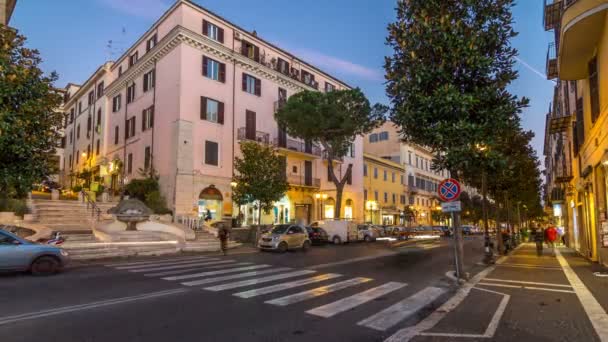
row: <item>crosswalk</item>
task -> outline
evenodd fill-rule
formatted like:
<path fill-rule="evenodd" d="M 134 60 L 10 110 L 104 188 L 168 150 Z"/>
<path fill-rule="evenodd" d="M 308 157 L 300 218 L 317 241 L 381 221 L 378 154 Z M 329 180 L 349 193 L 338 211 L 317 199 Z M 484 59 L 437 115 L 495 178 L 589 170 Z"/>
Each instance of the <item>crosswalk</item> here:
<path fill-rule="evenodd" d="M 354 322 L 359 326 L 379 331 L 386 331 L 409 319 L 447 293 L 445 288 L 427 287 L 406 298 L 400 298 L 395 302 L 392 297 L 397 297 L 400 290 L 408 288 L 408 283 L 392 281 L 383 283 L 368 277 L 349 277 L 343 274 L 324 272 L 318 269 L 299 269 L 210 257 L 199 256 L 164 260 L 111 264 L 105 265 L 120 271 L 178 283 L 186 287 L 196 287 L 205 291 L 221 293 L 233 291 L 232 296 L 246 300 L 262 297 L 262 302 L 270 306 L 285 307 L 301 303 L 327 301 L 323 298 L 331 298 L 329 302 L 306 310 L 306 314 L 327 319 L 370 305 L 392 294 L 391 300 L 386 301 L 388 307 L 384 308 L 368 317 L 361 317 Z M 348 295 L 336 300 L 335 298 L 345 291 Z M 374 311 L 379 309 L 377 304 L 372 306 Z"/>

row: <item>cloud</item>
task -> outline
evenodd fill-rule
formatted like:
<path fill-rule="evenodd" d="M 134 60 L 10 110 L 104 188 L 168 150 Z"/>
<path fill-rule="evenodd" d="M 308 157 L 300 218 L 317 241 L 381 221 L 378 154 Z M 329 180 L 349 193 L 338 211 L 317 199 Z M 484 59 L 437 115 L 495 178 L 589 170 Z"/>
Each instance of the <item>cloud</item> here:
<path fill-rule="evenodd" d="M 307 49 L 294 49 L 293 52 L 305 61 L 319 67 L 330 74 L 336 73 L 340 73 L 371 81 L 384 81 L 384 75 L 382 69 L 376 69 L 365 66 L 340 58 L 331 56 L 315 51 Z"/>
<path fill-rule="evenodd" d="M 158 18 L 169 6 L 164 0 L 98 0 L 103 4 L 113 9 L 130 15 L 152 19 Z"/>
<path fill-rule="evenodd" d="M 529 64 L 520 58 L 516 56 L 515 55 L 515 59 L 526 68 L 536 74 L 542 78 L 542 79 L 547 81 L 547 77 L 546 74 L 540 71 L 533 67 Z M 555 81 L 550 81 L 553 82 Z"/>

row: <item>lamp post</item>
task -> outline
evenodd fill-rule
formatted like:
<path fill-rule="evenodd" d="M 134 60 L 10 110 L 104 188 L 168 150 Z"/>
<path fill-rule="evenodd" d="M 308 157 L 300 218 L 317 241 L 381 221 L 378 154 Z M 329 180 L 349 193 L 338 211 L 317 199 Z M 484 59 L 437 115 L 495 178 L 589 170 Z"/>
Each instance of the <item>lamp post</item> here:
<path fill-rule="evenodd" d="M 488 215 L 487 200 L 487 173 L 485 163 L 482 163 L 482 175 L 481 179 L 482 185 L 482 211 L 484 230 L 484 242 L 485 252 L 484 263 L 489 264 L 494 262 L 493 250 L 490 238 L 489 231 Z M 488 146 L 483 144 L 476 144 L 477 149 L 484 158 L 486 153 L 489 149 Z"/>

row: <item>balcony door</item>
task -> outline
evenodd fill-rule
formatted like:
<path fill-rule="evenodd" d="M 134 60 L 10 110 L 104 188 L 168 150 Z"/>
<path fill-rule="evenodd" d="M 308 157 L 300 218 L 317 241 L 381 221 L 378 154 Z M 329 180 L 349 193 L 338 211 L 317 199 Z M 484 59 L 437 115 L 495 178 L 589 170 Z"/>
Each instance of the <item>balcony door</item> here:
<path fill-rule="evenodd" d="M 247 110 L 246 113 L 246 139 L 251 140 L 256 140 L 256 113 L 252 111 Z"/>
<path fill-rule="evenodd" d="M 306 142 L 305 140 L 305 153 L 313 154 L 312 153 L 313 146 L 311 141 L 307 140 Z"/>
<path fill-rule="evenodd" d="M 304 168 L 304 182 L 306 186 L 312 186 L 312 161 L 305 161 Z"/>
<path fill-rule="evenodd" d="M 279 126 L 278 135 L 278 147 L 281 147 L 286 148 L 287 146 L 287 134 L 285 129 L 283 126 Z"/>

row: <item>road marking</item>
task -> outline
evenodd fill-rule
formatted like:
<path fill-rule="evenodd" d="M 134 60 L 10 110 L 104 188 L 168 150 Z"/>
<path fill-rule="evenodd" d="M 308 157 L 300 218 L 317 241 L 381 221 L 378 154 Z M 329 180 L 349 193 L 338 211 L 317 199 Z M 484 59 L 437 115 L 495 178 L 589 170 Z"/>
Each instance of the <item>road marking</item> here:
<path fill-rule="evenodd" d="M 100 301 L 85 304 L 63 307 L 17 315 L 4 317 L 0 318 L 0 325 L 4 325 L 21 321 L 58 315 L 73 312 L 86 310 L 113 305 L 126 303 L 165 296 L 186 292 L 189 289 L 182 288 L 169 290 L 128 297 L 125 297 Z"/>
<path fill-rule="evenodd" d="M 264 268 L 271 267 L 271 265 L 264 264 L 260 265 L 256 265 L 243 267 L 233 268 L 216 271 L 203 272 L 191 274 L 176 276 L 166 277 L 161 279 L 172 281 L 188 279 L 213 275 L 217 275 L 222 274 L 235 272 L 251 270 Z"/>
<path fill-rule="evenodd" d="M 154 267 L 150 268 L 148 267 L 129 270 L 129 272 L 136 273 L 150 272 L 170 270 L 177 269 L 182 269 L 200 266 L 208 266 L 214 265 L 232 263 L 236 260 L 223 260 L 221 261 L 209 261 L 193 263 L 177 265 L 171 265 L 159 267 Z"/>
<path fill-rule="evenodd" d="M 372 280 L 371 278 L 356 277 L 358 278 L 355 278 L 340 282 L 321 287 L 287 296 L 274 299 L 265 302 L 265 303 L 274 305 L 283 306 L 299 302 L 317 297 L 333 292 L 353 286 L 368 282 Z"/>
<path fill-rule="evenodd" d="M 572 286 L 596 332 L 601 342 L 605 342 L 608 341 L 608 315 L 606 312 L 570 266 L 567 261 L 562 255 L 558 248 L 555 249 L 556 256 L 567 278 Z"/>
<path fill-rule="evenodd" d="M 182 285 L 189 286 L 194 286 L 201 285 L 209 283 L 235 279 L 256 276 L 264 274 L 276 273 L 291 270 L 291 268 L 283 267 L 281 268 L 275 268 L 266 270 L 241 273 L 235 275 L 231 275 L 211 278 L 204 279 L 200 280 L 181 283 Z"/>
<path fill-rule="evenodd" d="M 561 266 L 541 265 L 524 264 L 518 263 L 504 263 L 501 265 L 518 266 L 534 268 L 552 268 L 561 270 Z"/>
<path fill-rule="evenodd" d="M 209 257 L 207 256 L 199 256 L 195 257 L 190 257 L 178 258 L 168 259 L 152 260 L 136 262 L 122 262 L 109 264 L 105 264 L 104 266 L 109 267 L 117 267 L 137 265 L 151 264 L 160 263 L 169 263 L 183 261 L 201 260 L 205 259 L 209 259 Z"/>
<path fill-rule="evenodd" d="M 546 267 L 528 266 L 524 266 L 505 264 L 501 264 L 503 265 L 498 265 L 496 266 L 504 267 L 519 268 L 530 269 L 549 270 L 557 271 L 561 271 L 561 269 L 557 268 L 550 267 Z"/>
<path fill-rule="evenodd" d="M 143 268 L 149 268 L 167 266 L 198 263 L 203 262 L 216 261 L 221 259 L 215 258 L 204 258 L 206 259 L 194 260 L 189 260 L 173 262 L 169 262 L 165 261 L 163 262 L 151 263 L 140 265 L 131 265 L 127 266 L 115 267 L 115 269 L 122 270 L 131 270 Z"/>
<path fill-rule="evenodd" d="M 428 287 L 413 295 L 357 323 L 359 325 L 381 331 L 385 331 L 402 321 L 410 317 L 434 301 L 448 291 L 446 289 L 434 287 Z"/>
<path fill-rule="evenodd" d="M 576 293 L 574 291 L 570 290 L 553 289 L 549 288 L 534 287 L 521 285 L 511 285 L 507 284 L 489 283 L 481 282 L 477 284 L 480 286 L 500 287 L 507 288 L 514 288 L 521 289 L 536 290 L 552 292 L 572 293 Z"/>
<path fill-rule="evenodd" d="M 328 318 L 340 313 L 351 309 L 397 290 L 407 286 L 407 284 L 398 282 L 389 282 L 382 285 L 342 299 L 307 311 L 307 313 L 326 318 Z"/>
<path fill-rule="evenodd" d="M 241 263 L 234 263 L 224 264 L 213 266 L 209 266 L 199 267 L 188 269 L 183 269 L 171 271 L 160 272 L 156 273 L 144 274 L 144 276 L 149 277 L 162 277 L 170 275 L 181 274 L 193 272 L 200 270 L 201 268 L 208 269 L 214 269 L 230 267 L 242 266 L 253 265 L 253 263 L 249 262 L 243 262 Z"/>
<path fill-rule="evenodd" d="M 571 288 L 571 286 L 570 285 L 558 284 L 554 283 L 534 282 L 525 281 L 509 280 L 505 279 L 489 278 L 484 278 L 483 281 L 505 282 L 508 283 L 517 283 L 535 285 L 541 285 L 557 287 L 562 287 Z"/>
<path fill-rule="evenodd" d="M 395 252 L 387 252 L 378 255 L 362 257 L 345 260 L 331 263 L 320 264 L 311 266 L 306 266 L 307 269 L 318 269 L 348 264 L 360 262 L 365 261 L 372 260 L 384 257 L 396 255 L 399 253 Z"/>
<path fill-rule="evenodd" d="M 267 282 L 305 275 L 317 272 L 312 270 L 301 270 L 292 272 L 269 276 L 247 280 L 238 281 L 236 282 L 219 285 L 204 288 L 204 290 L 215 291 L 220 291 L 258 284 Z"/>
<path fill-rule="evenodd" d="M 266 287 L 250 290 L 233 294 L 236 296 L 242 298 L 249 298 L 293 288 L 314 283 L 332 279 L 343 276 L 342 275 L 329 273 L 301 280 L 283 283 Z"/>

